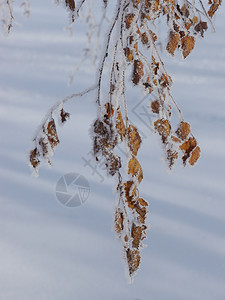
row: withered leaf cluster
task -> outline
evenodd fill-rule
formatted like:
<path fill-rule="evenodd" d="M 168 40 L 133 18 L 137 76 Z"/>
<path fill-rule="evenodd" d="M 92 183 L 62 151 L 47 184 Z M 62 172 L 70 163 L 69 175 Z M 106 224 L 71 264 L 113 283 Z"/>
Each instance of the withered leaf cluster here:
<path fill-rule="evenodd" d="M 114 149 L 118 143 L 118 138 L 117 133 L 115 129 L 112 125 L 112 120 L 114 117 L 114 109 L 110 103 L 106 103 L 103 111 L 104 115 L 102 119 L 98 118 L 94 123 L 93 128 L 93 152 L 97 162 L 99 160 L 99 156 L 102 156 L 105 160 L 105 165 L 110 175 L 114 176 L 118 172 L 121 167 L 121 160 L 119 156 L 114 153 Z"/>
<path fill-rule="evenodd" d="M 33 169 L 37 172 L 40 165 L 42 159 L 46 160 L 49 165 L 51 165 L 50 156 L 53 155 L 55 149 L 60 142 L 58 135 L 55 121 L 51 114 L 44 122 L 41 126 L 41 129 L 36 136 L 33 141 L 34 143 L 34 149 L 30 151 L 30 163 Z M 67 112 L 65 112 L 63 108 L 62 108 L 58 114 L 59 119 L 61 124 L 65 123 L 68 118 L 69 118 L 70 114 Z"/>
<path fill-rule="evenodd" d="M 155 129 L 161 137 L 164 147 L 166 151 L 166 158 L 168 162 L 169 167 L 172 168 L 176 160 L 179 156 L 179 152 L 181 152 L 183 163 L 185 166 L 187 161 L 190 165 L 194 165 L 197 161 L 200 156 L 200 148 L 197 144 L 197 140 L 196 140 L 191 133 L 190 124 L 186 122 L 181 121 L 175 133 L 173 133 L 169 124 L 168 120 L 160 119 L 154 122 Z"/>

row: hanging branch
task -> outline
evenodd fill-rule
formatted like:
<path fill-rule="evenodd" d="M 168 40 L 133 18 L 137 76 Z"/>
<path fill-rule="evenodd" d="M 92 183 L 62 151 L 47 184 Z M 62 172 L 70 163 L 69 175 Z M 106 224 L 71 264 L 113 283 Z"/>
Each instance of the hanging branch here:
<path fill-rule="evenodd" d="M 100 61 L 97 76 L 97 92 L 98 116 L 93 125 L 93 153 L 96 161 L 104 160 L 108 175 L 117 177 L 118 200 L 115 210 L 115 229 L 123 247 L 123 256 L 127 263 L 129 275 L 131 279 L 138 269 L 141 261 L 141 251 L 147 228 L 146 221 L 148 203 L 139 196 L 139 185 L 143 178 L 143 171 L 137 157 L 138 151 L 141 145 L 141 138 L 136 127 L 130 123 L 127 108 L 126 85 L 127 68 L 132 67 L 131 79 L 134 86 L 140 87 L 142 91 L 154 97 L 150 106 L 156 117 L 153 124 L 155 130 L 160 136 L 169 168 L 171 169 L 181 153 L 183 164 L 194 165 L 200 156 L 200 149 L 190 129 L 190 124 L 184 121 L 181 111 L 171 94 L 172 79 L 168 74 L 162 61 L 157 48 L 157 36 L 154 31 L 155 27 L 154 21 L 165 16 L 169 32 L 166 50 L 173 56 L 177 49 L 186 58 L 194 48 L 197 34 L 203 36 L 208 27 L 206 21 L 202 21 L 202 17 L 211 18 L 218 8 L 221 1 L 210 2 L 211 5 L 206 15 L 206 11 L 200 0 L 202 11 L 196 7 L 195 2 L 185 1 L 181 7 L 178 1 L 160 1 L 118 0 L 116 12 L 108 31 L 102 57 Z M 40 162 L 40 155 L 49 162 L 49 144 L 52 151 L 59 142 L 52 113 L 57 107 L 53 107 L 41 127 L 43 133 L 35 139 L 35 147 L 31 154 L 31 163 L 34 168 L 38 167 Z M 104 97 L 104 101 L 100 100 L 102 89 L 103 72 L 105 68 L 105 61 L 112 58 L 108 81 L 108 90 Z M 178 128 L 173 128 L 171 121 L 173 114 L 172 105 L 179 112 Z M 126 162 L 115 151 L 118 145 L 123 146 L 126 154 Z M 69 115 L 61 109 L 61 116 L 65 122 Z M 80 1 L 77 10 L 77 15 L 81 7 L 85 1 Z M 105 7 L 108 1 L 104 1 Z"/>
<path fill-rule="evenodd" d="M 33 169 L 37 171 L 43 158 L 50 165 L 50 158 L 59 142 L 57 131 L 57 123 L 54 115 L 58 115 L 61 124 L 69 118 L 69 113 L 64 110 L 63 105 L 68 101 L 76 97 L 81 97 L 97 88 L 97 117 L 92 126 L 93 154 L 97 162 L 103 160 L 106 167 L 107 174 L 116 178 L 117 186 L 117 201 L 115 209 L 115 230 L 123 248 L 123 257 L 126 262 L 129 275 L 131 279 L 140 266 L 141 258 L 141 251 L 148 227 L 146 221 L 148 210 L 148 203 L 139 194 L 139 186 L 143 178 L 143 171 L 139 161 L 138 154 L 142 141 L 137 128 L 132 124 L 127 107 L 126 82 L 131 80 L 133 86 L 140 89 L 144 94 L 149 95 L 151 112 L 155 115 L 153 126 L 154 130 L 160 137 L 166 161 L 170 169 L 180 157 L 184 165 L 194 165 L 200 157 L 200 148 L 191 130 L 190 124 L 184 120 L 181 110 L 171 94 L 172 81 L 160 56 L 157 32 L 157 20 L 162 20 L 169 29 L 165 48 L 172 57 L 178 51 L 185 60 L 195 47 L 196 37 L 203 36 L 208 27 L 208 21 L 213 28 L 212 19 L 222 2 L 221 0 L 209 0 L 207 8 L 201 1 L 187 0 L 117 0 L 115 13 L 108 28 L 96 78 L 96 85 L 85 91 L 78 94 L 72 94 L 52 107 L 41 124 L 33 141 L 34 147 L 30 154 L 30 162 Z M 56 1 L 64 3 L 71 13 L 72 22 L 79 17 L 79 12 L 81 8 L 85 10 L 85 0 L 82 0 L 76 5 L 74 0 Z M 98 36 L 101 32 L 103 21 L 107 19 L 108 0 L 103 0 L 103 15 L 98 26 Z M 10 18 L 8 24 L 12 23 L 11 1 L 1 0 L 0 4 L 1 9 L 7 7 Z M 125 158 L 115 153 L 118 146 L 124 148 Z M 109 72 L 104 72 L 109 65 Z"/>

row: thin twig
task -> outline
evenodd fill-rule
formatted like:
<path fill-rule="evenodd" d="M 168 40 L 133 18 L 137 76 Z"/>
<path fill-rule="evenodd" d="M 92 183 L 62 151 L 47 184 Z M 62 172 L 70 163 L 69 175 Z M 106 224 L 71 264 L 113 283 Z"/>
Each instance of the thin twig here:
<path fill-rule="evenodd" d="M 77 4 L 76 8 L 77 6 L 76 11 L 76 15 L 79 16 L 79 12 L 81 8 L 86 0 L 82 0 Z"/>
<path fill-rule="evenodd" d="M 48 111 L 45 117 L 41 123 L 40 125 L 39 125 L 34 138 L 33 140 L 36 140 L 37 137 L 39 132 L 41 131 L 44 125 L 48 122 L 49 118 L 58 108 L 59 107 L 63 105 L 67 102 L 75 98 L 81 97 L 96 89 L 97 87 L 97 85 L 95 85 L 79 93 L 76 93 L 69 95 L 62 100 L 60 100 L 51 107 Z"/>
<path fill-rule="evenodd" d="M 107 39 L 106 46 L 103 52 L 104 53 L 103 58 L 100 65 L 99 71 L 99 75 L 97 76 L 98 80 L 98 91 L 96 103 L 100 106 L 100 97 L 101 85 L 102 75 L 104 67 L 105 61 L 108 55 L 108 51 L 111 38 L 111 35 L 113 31 L 115 25 L 120 13 L 121 5 L 121 0 L 118 0 L 118 9 L 115 17 L 107 35 L 108 38 Z"/>

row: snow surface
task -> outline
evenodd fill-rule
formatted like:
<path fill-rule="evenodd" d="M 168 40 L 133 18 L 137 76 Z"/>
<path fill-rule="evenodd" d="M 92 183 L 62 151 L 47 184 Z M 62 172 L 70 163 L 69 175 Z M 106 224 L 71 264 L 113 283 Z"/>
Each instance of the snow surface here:
<path fill-rule="evenodd" d="M 115 236 L 113 228 L 113 213 L 115 196 L 112 192 L 114 181 L 104 177 L 104 171 L 98 170 L 101 175 L 93 174 L 90 166 L 85 166 L 84 159 L 90 159 L 91 141 L 89 135 L 90 124 L 95 117 L 94 93 L 72 102 L 65 107 L 71 114 L 71 119 L 58 131 L 61 142 L 54 155 L 52 168 L 41 167 L 39 179 L 31 177 L 31 171 L 28 165 L 28 154 L 32 145 L 31 141 L 37 127 L 51 105 L 73 92 L 79 92 L 94 83 L 94 68 L 86 63 L 72 85 L 68 86 L 69 77 L 80 58 L 86 39 L 81 25 L 75 25 L 73 38 L 65 30 L 68 20 L 64 7 L 54 7 L 50 1 L 39 0 L 31 2 L 31 17 L 27 21 L 22 18 L 19 9 L 15 10 L 18 23 L 8 37 L 0 36 L 0 120 L 1 124 L 0 171 L 0 300 L 7 300 L 90 300 L 104 299 L 143 300 L 225 300 L 225 294 L 225 129 L 225 41 L 224 37 L 225 17 L 225 8 L 221 6 L 215 21 L 217 33 L 208 32 L 205 39 L 199 40 L 191 56 L 184 61 L 167 58 L 167 68 L 174 80 L 173 95 L 184 112 L 185 120 L 189 121 L 202 149 L 201 158 L 195 168 L 183 168 L 179 163 L 169 175 L 165 165 L 161 160 L 163 153 L 158 139 L 144 123 L 143 107 L 131 117 L 143 131 L 144 141 L 139 156 L 144 169 L 144 179 L 140 187 L 141 194 L 150 204 L 149 220 L 151 227 L 146 242 L 147 248 L 142 251 L 142 264 L 133 284 L 128 284 L 121 258 L 121 247 Z M 80 207 L 68 208 L 61 205 L 55 197 L 55 186 L 61 176 L 71 172 L 79 172 L 87 178 L 91 187 L 89 199 Z M 128 94 L 131 110 L 141 98 L 137 91 L 131 90 Z"/>

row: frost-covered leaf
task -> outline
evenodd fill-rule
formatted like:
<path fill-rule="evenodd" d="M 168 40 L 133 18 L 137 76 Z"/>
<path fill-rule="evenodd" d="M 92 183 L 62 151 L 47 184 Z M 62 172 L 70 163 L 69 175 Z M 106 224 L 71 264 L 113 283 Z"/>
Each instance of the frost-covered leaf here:
<path fill-rule="evenodd" d="M 162 139 L 162 140 L 164 144 L 166 140 L 170 134 L 171 128 L 171 126 L 168 120 L 166 119 L 160 119 L 156 121 L 155 120 L 154 125 L 155 129 L 157 130 Z"/>
<path fill-rule="evenodd" d="M 184 58 L 186 58 L 190 53 L 193 49 L 195 44 L 195 38 L 192 36 L 187 35 L 185 36 L 181 39 L 181 42 L 183 53 Z"/>
<path fill-rule="evenodd" d="M 189 160 L 189 164 L 192 165 L 194 165 L 196 163 L 200 156 L 200 153 L 201 151 L 199 146 L 198 146 L 192 151 L 191 156 Z"/>
<path fill-rule="evenodd" d="M 40 154 L 36 146 L 30 153 L 30 162 L 33 168 L 35 168 L 35 169 L 39 167 L 40 163 Z"/>
<path fill-rule="evenodd" d="M 182 121 L 179 126 L 176 132 L 177 135 L 179 139 L 184 140 L 186 140 L 191 130 L 190 129 L 190 124 L 186 122 Z"/>
<path fill-rule="evenodd" d="M 117 233 L 120 234 L 121 234 L 122 231 L 124 226 L 123 223 L 124 218 L 123 213 L 120 208 L 118 208 L 115 213 L 115 228 Z"/>
<path fill-rule="evenodd" d="M 133 155 L 137 155 L 137 153 L 140 147 L 141 143 L 141 138 L 138 132 L 137 127 L 136 129 L 133 125 L 129 125 L 128 129 L 128 133 L 129 145 L 130 149 L 133 154 Z"/>
<path fill-rule="evenodd" d="M 209 0 L 209 4 L 211 4 L 211 5 L 208 11 L 208 15 L 212 18 L 217 10 L 218 10 L 219 6 L 222 4 L 222 0 Z"/>
<path fill-rule="evenodd" d="M 139 60 L 134 60 L 133 69 L 133 71 L 132 80 L 135 85 L 137 85 L 143 76 L 144 74 L 143 67 L 143 63 Z"/>
<path fill-rule="evenodd" d="M 148 206 L 148 204 L 144 199 L 140 198 L 139 197 L 139 201 L 140 205 L 144 206 Z"/>
<path fill-rule="evenodd" d="M 125 135 L 126 130 L 125 127 L 122 115 L 120 108 L 119 107 L 117 113 L 116 126 L 117 130 L 120 136 L 121 141 L 123 141 L 123 139 Z"/>
<path fill-rule="evenodd" d="M 129 275 L 131 276 L 138 270 L 140 263 L 141 259 L 140 255 L 140 251 L 136 249 L 127 249 L 126 253 L 128 265 L 129 271 Z"/>
<path fill-rule="evenodd" d="M 60 111 L 60 118 L 62 123 L 64 123 L 69 119 L 70 115 L 68 112 L 67 112 L 62 108 Z"/>
<path fill-rule="evenodd" d="M 134 18 L 134 14 L 132 12 L 131 14 L 127 14 L 125 18 L 126 28 L 127 29 L 129 29 L 132 23 Z"/>
<path fill-rule="evenodd" d="M 196 32 L 200 32 L 202 37 L 204 36 L 204 33 L 208 28 L 207 22 L 200 21 L 194 28 Z"/>
<path fill-rule="evenodd" d="M 127 58 L 129 62 L 133 61 L 134 57 L 134 54 L 132 50 L 128 47 L 124 48 L 124 53 Z"/>
<path fill-rule="evenodd" d="M 51 119 L 48 124 L 47 127 L 47 136 L 50 144 L 53 150 L 57 145 L 58 145 L 60 141 L 59 141 L 56 129 L 56 127 L 54 119 Z"/>
<path fill-rule="evenodd" d="M 129 208 L 134 209 L 135 207 L 137 193 L 137 189 L 134 183 L 135 182 L 131 180 L 124 183 L 124 188 L 126 201 L 128 204 Z"/>
<path fill-rule="evenodd" d="M 168 149 L 167 152 L 167 160 L 169 163 L 169 168 L 171 169 L 173 166 L 175 162 L 175 161 L 178 157 L 178 152 L 176 150 Z"/>
<path fill-rule="evenodd" d="M 158 100 L 156 100 L 152 102 L 151 105 L 152 112 L 158 114 L 159 112 L 160 104 Z"/>
<path fill-rule="evenodd" d="M 140 243 L 142 239 L 142 230 L 143 230 L 141 226 L 136 226 L 133 222 L 131 230 L 131 235 L 133 239 L 132 244 L 133 247 L 138 249 L 140 245 Z"/>
<path fill-rule="evenodd" d="M 137 177 L 139 183 L 141 182 L 143 178 L 143 174 L 141 166 L 137 159 L 134 156 L 129 160 L 128 165 L 128 174 L 131 174 L 133 177 Z"/>
<path fill-rule="evenodd" d="M 173 55 L 174 55 L 176 49 L 179 43 L 180 37 L 181 36 L 177 33 L 173 31 L 171 31 L 169 36 L 169 40 L 167 46 L 167 48 L 166 48 L 169 53 Z"/>
<path fill-rule="evenodd" d="M 191 155 L 193 150 L 196 148 L 197 144 L 197 142 L 195 138 L 191 137 L 181 145 L 180 144 L 180 148 L 184 153 L 183 157 L 182 157 L 184 165 L 185 165 L 187 160 L 190 156 Z M 191 164 L 193 165 L 198 158 L 199 158 L 200 154 L 200 149 L 198 146 L 198 148 L 190 161 Z"/>

